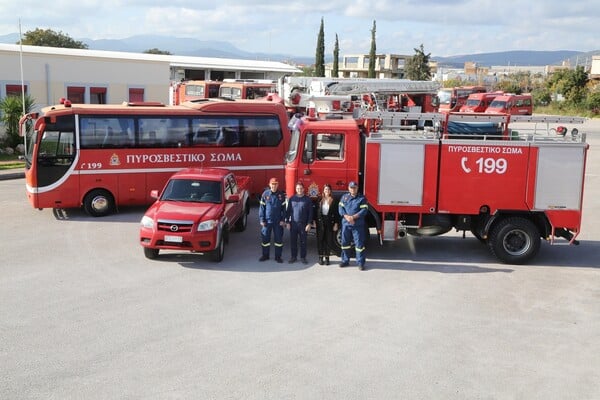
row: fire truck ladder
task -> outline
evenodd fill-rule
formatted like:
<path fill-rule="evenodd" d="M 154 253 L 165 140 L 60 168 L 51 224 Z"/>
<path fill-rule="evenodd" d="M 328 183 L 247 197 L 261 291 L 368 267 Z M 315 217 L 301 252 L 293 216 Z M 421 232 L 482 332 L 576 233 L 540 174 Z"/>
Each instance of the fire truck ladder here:
<path fill-rule="evenodd" d="M 393 94 L 402 93 L 427 93 L 436 94 L 440 87 L 440 84 L 432 81 L 417 81 L 394 79 L 386 79 L 388 80 L 368 81 L 342 82 L 338 82 L 329 86 L 330 94 L 337 94 L 341 95 L 348 94 L 385 93 Z"/>

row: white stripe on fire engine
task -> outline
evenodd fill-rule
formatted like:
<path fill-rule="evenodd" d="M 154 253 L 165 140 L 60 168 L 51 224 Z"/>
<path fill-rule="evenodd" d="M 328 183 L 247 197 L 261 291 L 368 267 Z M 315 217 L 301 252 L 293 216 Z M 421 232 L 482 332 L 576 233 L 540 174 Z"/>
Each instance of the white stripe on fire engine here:
<path fill-rule="evenodd" d="M 75 175 L 79 174 L 83 175 L 104 174 L 117 174 L 140 173 L 149 173 L 172 172 L 176 172 L 187 167 L 180 167 L 176 168 L 154 168 L 132 169 L 104 169 L 82 170 L 76 170 L 71 173 L 71 175 Z M 269 170 L 284 169 L 284 166 L 280 165 L 273 165 L 269 166 L 227 166 L 221 167 L 231 170 Z M 210 166 L 205 168 L 211 168 Z"/>

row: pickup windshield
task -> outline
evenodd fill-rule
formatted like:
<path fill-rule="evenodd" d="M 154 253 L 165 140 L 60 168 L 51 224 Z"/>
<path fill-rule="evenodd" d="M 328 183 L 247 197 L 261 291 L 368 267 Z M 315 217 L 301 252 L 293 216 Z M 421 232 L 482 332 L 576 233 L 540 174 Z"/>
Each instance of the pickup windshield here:
<path fill-rule="evenodd" d="M 221 203 L 222 193 L 222 187 L 221 182 L 215 181 L 196 180 L 190 179 L 171 179 L 168 183 L 164 190 L 160 200 L 165 201 L 177 201 L 198 202 Z"/>

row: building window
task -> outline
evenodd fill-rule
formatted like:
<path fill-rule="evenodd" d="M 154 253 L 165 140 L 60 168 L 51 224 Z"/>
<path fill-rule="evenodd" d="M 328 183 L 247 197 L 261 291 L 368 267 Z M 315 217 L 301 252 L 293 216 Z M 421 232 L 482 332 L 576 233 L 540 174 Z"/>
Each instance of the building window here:
<path fill-rule="evenodd" d="M 90 103 L 93 104 L 106 104 L 106 95 L 107 91 L 106 87 L 91 87 L 90 90 Z"/>
<path fill-rule="evenodd" d="M 144 100 L 144 89 L 142 88 L 129 88 L 129 102 L 143 102 Z"/>
<path fill-rule="evenodd" d="M 81 104 L 85 103 L 85 87 L 75 86 L 71 86 L 67 87 L 67 99 L 71 101 L 71 103 L 76 104 Z"/>
<path fill-rule="evenodd" d="M 23 86 L 19 85 L 8 84 L 7 86 L 6 84 L 6 96 L 21 96 L 22 94 L 22 87 Z M 26 95 L 27 93 L 27 85 L 24 85 L 24 91 Z"/>

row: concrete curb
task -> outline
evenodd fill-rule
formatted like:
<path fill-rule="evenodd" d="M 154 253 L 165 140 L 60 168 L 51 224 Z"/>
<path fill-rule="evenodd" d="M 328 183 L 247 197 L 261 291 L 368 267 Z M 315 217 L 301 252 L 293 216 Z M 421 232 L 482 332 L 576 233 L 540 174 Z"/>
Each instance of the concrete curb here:
<path fill-rule="evenodd" d="M 0 180 L 20 179 L 25 177 L 25 175 L 24 171 L 18 170 L 2 170 L 4 171 L 0 171 Z"/>

